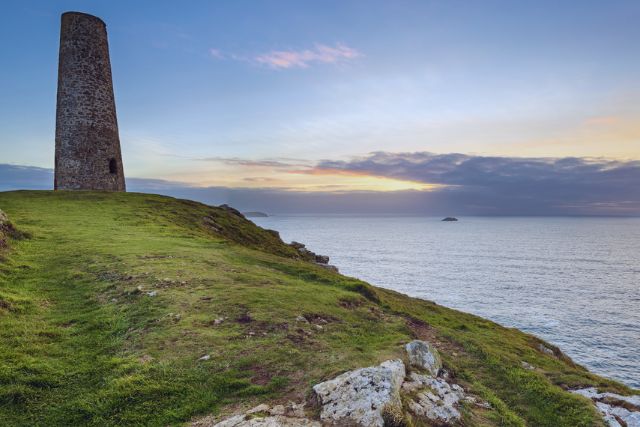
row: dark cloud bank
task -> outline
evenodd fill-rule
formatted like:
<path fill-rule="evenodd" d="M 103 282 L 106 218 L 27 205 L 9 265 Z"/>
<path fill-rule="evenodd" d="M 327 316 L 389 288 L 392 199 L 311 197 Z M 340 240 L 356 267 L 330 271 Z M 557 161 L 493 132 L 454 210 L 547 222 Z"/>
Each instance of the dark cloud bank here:
<path fill-rule="evenodd" d="M 377 152 L 365 157 L 348 161 L 321 161 L 307 173 L 359 173 L 443 185 L 440 189 L 432 191 L 362 192 L 337 193 L 333 192 L 310 193 L 275 189 L 255 189 L 214 187 L 200 188 L 170 181 L 131 178 L 127 179 L 128 191 L 156 193 L 197 200 L 210 204 L 228 203 L 242 210 L 260 210 L 272 213 L 356 213 L 426 215 L 597 215 L 640 216 L 640 161 L 619 161 L 577 158 L 517 158 L 472 156 L 460 154 L 402 153 Z M 52 189 L 52 170 L 25 166 L 0 165 L 0 191 L 19 189 Z"/>

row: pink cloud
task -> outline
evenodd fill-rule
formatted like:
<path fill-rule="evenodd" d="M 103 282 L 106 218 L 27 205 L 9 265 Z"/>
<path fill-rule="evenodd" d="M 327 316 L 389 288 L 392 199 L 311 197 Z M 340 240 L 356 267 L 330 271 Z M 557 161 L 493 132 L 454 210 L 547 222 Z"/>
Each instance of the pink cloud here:
<path fill-rule="evenodd" d="M 301 68 L 306 68 L 315 63 L 331 64 L 353 59 L 363 55 L 356 50 L 343 44 L 338 43 L 334 47 L 321 44 L 316 44 L 313 49 L 308 49 L 299 51 L 291 50 L 276 50 L 261 54 L 253 58 L 255 62 L 276 69 Z"/>

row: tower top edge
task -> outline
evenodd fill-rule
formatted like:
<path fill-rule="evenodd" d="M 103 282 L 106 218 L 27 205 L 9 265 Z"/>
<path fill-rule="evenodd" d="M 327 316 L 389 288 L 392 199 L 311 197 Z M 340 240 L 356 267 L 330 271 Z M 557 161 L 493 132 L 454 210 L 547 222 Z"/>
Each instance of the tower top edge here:
<path fill-rule="evenodd" d="M 106 23 L 100 18 L 96 16 L 87 13 L 75 11 L 69 11 L 62 13 L 61 18 L 62 19 L 63 19 L 67 16 L 76 16 L 85 19 L 93 20 L 100 23 L 104 26 L 106 27 Z"/>

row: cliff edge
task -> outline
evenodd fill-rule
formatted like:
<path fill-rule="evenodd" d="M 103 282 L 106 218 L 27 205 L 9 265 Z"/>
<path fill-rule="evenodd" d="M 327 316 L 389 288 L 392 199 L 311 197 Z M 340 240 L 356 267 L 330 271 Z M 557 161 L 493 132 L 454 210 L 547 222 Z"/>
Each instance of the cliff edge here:
<path fill-rule="evenodd" d="M 217 207 L 155 195 L 128 193 L 19 191 L 0 193 L 0 206 L 16 231 L 29 238 L 6 237 L 0 267 L 0 418 L 5 425 L 210 425 L 234 418 L 243 425 L 259 425 L 267 417 L 296 416 L 299 424 L 327 422 L 338 415 L 323 406 L 341 386 L 340 378 L 359 378 L 360 374 L 373 376 L 401 394 L 391 396 L 397 412 L 380 412 L 385 425 L 438 425 L 419 410 L 433 397 L 450 403 L 460 417 L 447 421 L 453 425 L 488 426 L 602 426 L 607 424 L 592 402 L 593 394 L 571 392 L 586 389 L 599 393 L 634 394 L 622 384 L 594 375 L 571 361 L 557 348 L 537 338 L 478 317 L 373 286 L 318 264 L 316 257 L 282 241 L 276 232 L 259 228 L 231 207 Z M 431 360 L 427 353 L 433 351 L 435 368 L 420 372 L 413 369 L 415 357 Z"/>

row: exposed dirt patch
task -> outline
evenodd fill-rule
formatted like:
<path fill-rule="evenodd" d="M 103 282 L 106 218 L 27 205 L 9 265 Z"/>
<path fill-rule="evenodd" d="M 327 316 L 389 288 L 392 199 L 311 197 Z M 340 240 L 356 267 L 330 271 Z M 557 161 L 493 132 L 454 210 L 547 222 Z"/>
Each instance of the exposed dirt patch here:
<path fill-rule="evenodd" d="M 159 281 L 155 284 L 154 285 L 155 288 L 172 288 L 185 287 L 189 285 L 189 282 L 184 280 L 178 280 L 164 279 L 160 281 Z"/>
<path fill-rule="evenodd" d="M 134 276 L 113 271 L 101 271 L 94 276 L 101 281 L 118 282 L 128 282 L 133 280 Z"/>
<path fill-rule="evenodd" d="M 342 321 L 338 318 L 327 314 L 321 313 L 303 313 L 303 317 L 307 319 L 310 323 L 318 325 L 323 325 L 327 324 Z"/>
<path fill-rule="evenodd" d="M 236 322 L 243 324 L 247 324 L 253 322 L 254 319 L 252 318 L 248 312 L 243 312 L 236 318 Z"/>
<path fill-rule="evenodd" d="M 308 343 L 312 337 L 312 333 L 302 328 L 296 328 L 293 332 L 288 334 L 286 338 L 295 343 L 298 344 Z"/>
<path fill-rule="evenodd" d="M 0 299 L 0 309 L 11 311 L 13 307 L 12 306 L 9 302 L 1 298 Z"/>
<path fill-rule="evenodd" d="M 427 323 L 419 319 L 408 317 L 406 321 L 406 325 L 410 330 L 414 338 L 426 341 L 437 347 L 435 348 L 442 353 L 449 354 L 454 356 L 465 353 L 464 348 L 459 344 L 451 341 L 440 336 L 436 330 Z"/>
<path fill-rule="evenodd" d="M 20 240 L 32 237 L 29 233 L 25 233 L 18 230 L 14 227 L 12 223 L 7 220 L 1 210 L 0 213 L 0 249 L 6 249 L 9 245 L 9 239 Z"/>
<path fill-rule="evenodd" d="M 352 297 L 339 298 L 338 303 L 341 307 L 352 310 L 357 308 L 363 305 L 364 304 L 364 300 L 362 298 Z"/>
<path fill-rule="evenodd" d="M 287 332 L 289 328 L 289 324 L 285 322 L 279 323 L 274 323 L 266 321 L 252 321 L 248 327 L 245 333 L 245 337 L 266 336 L 275 333 L 283 332 Z"/>
<path fill-rule="evenodd" d="M 175 256 L 171 255 L 141 255 L 137 257 L 140 259 L 166 259 L 175 258 Z"/>
<path fill-rule="evenodd" d="M 11 222 L 6 222 L 4 223 L 0 223 L 0 236 L 4 235 L 4 236 L 12 238 L 17 240 L 24 239 L 31 237 L 29 233 L 19 231 Z"/>
<path fill-rule="evenodd" d="M 629 402 L 624 400 L 613 398 L 615 397 L 613 397 L 608 396 L 601 400 L 602 402 L 612 406 L 622 407 L 632 412 L 640 412 L 640 407 L 636 406 Z"/>
<path fill-rule="evenodd" d="M 628 424 L 620 417 L 614 414 L 613 416 L 619 424 L 623 427 L 628 427 Z"/>
<path fill-rule="evenodd" d="M 251 383 L 259 385 L 267 385 L 272 380 L 273 375 L 268 369 L 261 365 L 254 365 L 249 368 L 253 373 L 253 375 L 251 378 Z"/>

